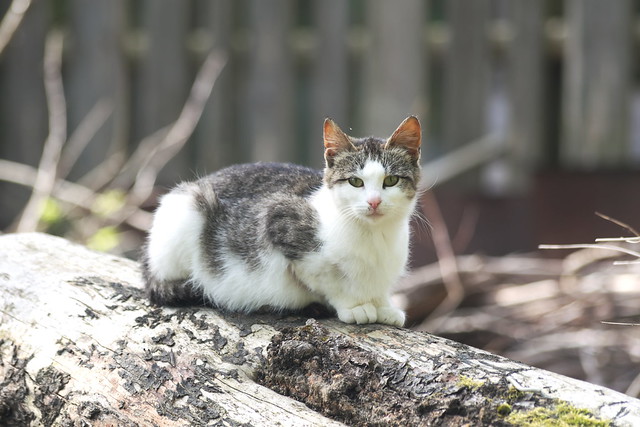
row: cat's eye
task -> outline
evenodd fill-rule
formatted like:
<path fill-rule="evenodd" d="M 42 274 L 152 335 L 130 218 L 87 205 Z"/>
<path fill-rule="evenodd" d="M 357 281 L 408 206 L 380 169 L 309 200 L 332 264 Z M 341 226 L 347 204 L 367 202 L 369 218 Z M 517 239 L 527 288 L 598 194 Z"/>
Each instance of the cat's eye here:
<path fill-rule="evenodd" d="M 363 180 L 360 178 L 356 177 L 352 177 L 348 179 L 349 184 L 353 186 L 354 187 L 362 187 L 364 184 Z"/>
<path fill-rule="evenodd" d="M 383 186 L 386 187 L 391 187 L 396 185 L 399 181 L 399 176 L 395 175 L 388 175 L 390 176 L 386 176 L 383 181 Z"/>

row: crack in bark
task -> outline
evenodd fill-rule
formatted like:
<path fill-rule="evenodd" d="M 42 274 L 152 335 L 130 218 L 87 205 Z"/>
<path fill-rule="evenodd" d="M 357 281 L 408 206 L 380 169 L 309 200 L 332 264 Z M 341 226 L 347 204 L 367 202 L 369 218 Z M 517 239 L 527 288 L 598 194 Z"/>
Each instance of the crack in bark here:
<path fill-rule="evenodd" d="M 25 369 L 27 363 L 31 360 L 32 356 L 24 358 L 19 358 L 19 347 L 10 341 L 2 339 L 0 342 L 0 367 L 4 373 L 4 377 L 0 383 L 0 425 L 29 425 L 36 417 L 34 413 L 30 411 L 25 403 L 26 398 L 30 392 L 26 382 L 28 374 Z"/>
<path fill-rule="evenodd" d="M 446 355 L 436 362 L 433 372 L 418 371 L 406 363 L 400 363 L 363 348 L 353 338 L 332 333 L 325 327 L 311 320 L 306 326 L 286 328 L 273 338 L 268 348 L 267 364 L 258 371 L 257 382 L 279 393 L 294 398 L 326 416 L 351 425 L 488 425 L 503 426 L 510 425 L 505 419 L 504 403 L 516 408 L 552 405 L 554 401 L 532 393 L 513 392 L 505 378 L 496 383 L 489 381 L 466 381 L 464 373 L 473 370 L 463 360 Z"/>

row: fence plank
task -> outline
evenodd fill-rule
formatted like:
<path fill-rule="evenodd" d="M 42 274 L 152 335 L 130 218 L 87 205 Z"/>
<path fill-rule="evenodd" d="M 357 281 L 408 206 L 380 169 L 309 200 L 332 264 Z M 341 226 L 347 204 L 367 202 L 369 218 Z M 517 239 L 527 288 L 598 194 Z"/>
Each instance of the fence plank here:
<path fill-rule="evenodd" d="M 632 3 L 628 0 L 620 0 L 613 2 L 604 2 L 597 0 L 569 0 L 566 8 L 568 31 L 568 38 L 565 48 L 565 58 L 563 94 L 563 135 L 560 149 L 561 161 L 567 167 L 587 168 L 619 166 L 628 163 L 629 117 L 631 85 L 630 67 L 632 16 Z"/>
<path fill-rule="evenodd" d="M 238 98 L 235 75 L 238 71 L 237 58 L 232 48 L 233 16 L 234 4 L 233 0 L 218 0 L 214 2 L 202 1 L 202 13 L 208 21 L 201 24 L 212 40 L 211 47 L 227 53 L 227 62 L 216 82 L 196 132 L 196 156 L 195 163 L 199 173 L 211 172 L 225 166 L 245 160 L 242 148 L 243 142 L 239 133 L 235 131 L 236 118 L 237 114 L 235 98 Z"/>
<path fill-rule="evenodd" d="M 76 179 L 103 160 L 113 141 L 121 148 L 174 119 L 186 96 L 196 63 L 185 43 L 208 38 L 212 46 L 229 52 L 229 61 L 213 93 L 189 152 L 190 160 L 173 162 L 164 178 L 165 183 L 192 176 L 193 168 L 201 173 L 243 160 L 296 161 L 321 166 L 320 125 L 323 116 L 331 116 L 355 134 L 387 134 L 408 113 L 418 114 L 430 130 L 429 109 L 434 121 L 442 117 L 442 130 L 431 134 L 442 138 L 445 144 L 432 152 L 446 152 L 483 136 L 487 129 L 487 111 L 493 67 L 507 75 L 506 93 L 510 104 L 508 135 L 512 150 L 510 166 L 514 188 L 526 188 L 527 176 L 542 162 L 541 143 L 561 133 L 559 152 L 563 166 L 571 168 L 612 168 L 630 164 L 630 96 L 635 77 L 631 71 L 637 48 L 633 43 L 633 3 L 629 0 L 608 3 L 596 0 L 568 0 L 564 9 L 569 39 L 564 46 L 563 81 L 561 131 L 545 120 L 545 85 L 558 79 L 545 81 L 544 31 L 548 8 L 526 0 L 451 0 L 444 2 L 410 0 L 395 2 L 380 0 L 353 4 L 337 0 L 316 0 L 308 5 L 290 0 L 147 1 L 135 6 L 125 1 L 68 0 L 59 18 L 68 36 L 64 72 L 71 134 L 99 99 L 112 99 L 114 113 L 93 139 L 70 178 Z M 49 15 L 52 4 L 34 1 L 16 37 L 1 59 L 0 137 L 2 157 L 34 163 L 46 133 L 46 111 L 42 88 L 41 54 L 44 35 L 51 26 Z M 515 32 L 513 42 L 507 45 L 506 63 L 496 62 L 486 33 L 491 13 L 498 6 L 507 13 Z M 126 21 L 139 7 L 149 48 L 142 60 L 128 63 L 121 37 L 127 37 Z M 294 27 L 295 7 L 307 8 L 316 29 L 309 61 L 306 39 L 293 50 L 291 36 L 306 33 Z M 429 14 L 437 15 L 443 6 L 449 27 L 435 32 L 438 57 L 428 58 L 424 37 Z M 442 102 L 428 91 L 428 75 L 443 75 Z M 363 11 L 367 28 L 363 34 L 352 29 L 349 13 Z M 349 36 L 365 34 L 355 50 L 350 52 Z M 303 76 L 295 66 L 311 64 Z M 299 109 L 300 98 L 310 103 Z M 201 29 L 206 38 L 194 37 Z M 197 54 L 207 51 L 201 44 Z"/>
<path fill-rule="evenodd" d="M 246 130 L 251 147 L 251 156 L 253 160 L 270 161 L 296 161 L 299 157 L 299 146 L 293 138 L 296 133 L 293 110 L 294 106 L 293 100 L 295 83 L 288 37 L 290 32 L 292 17 L 292 2 L 288 0 L 251 0 L 248 4 L 249 26 L 251 42 L 249 50 L 247 92 L 245 114 L 239 120 L 239 127 Z"/>
<path fill-rule="evenodd" d="M 348 65 L 349 53 L 347 47 L 349 10 L 348 3 L 341 0 L 315 0 L 313 4 L 313 12 L 316 36 L 317 41 L 313 59 L 311 112 L 307 134 L 308 153 L 308 163 L 318 167 L 323 166 L 322 122 L 324 118 L 329 117 L 347 129 L 350 124 L 348 120 L 349 72 Z"/>
<path fill-rule="evenodd" d="M 186 51 L 186 39 L 189 21 L 189 4 L 181 0 L 145 0 L 142 4 L 142 25 L 147 43 L 147 49 L 140 60 L 136 91 L 137 95 L 133 98 L 136 121 L 132 126 L 136 141 L 175 121 L 178 117 L 187 96 L 190 82 L 188 67 L 189 63 Z M 185 148 L 168 163 L 160 174 L 159 181 L 165 184 L 171 184 L 180 179 L 189 178 L 187 172 L 192 168 Z"/>
<path fill-rule="evenodd" d="M 0 140 L 0 157 L 32 165 L 37 165 L 44 140 L 48 134 L 46 102 L 43 81 L 43 63 L 44 45 L 50 17 L 49 4 L 45 2 L 33 2 L 1 58 L 0 69 Z M 7 226 L 27 200 L 28 192 L 24 189 L 0 182 L 0 229 Z"/>
<path fill-rule="evenodd" d="M 443 102 L 444 118 L 444 146 L 448 150 L 458 147 L 482 136 L 486 130 L 486 108 L 489 89 L 489 79 L 490 61 L 486 31 L 489 14 L 489 0 L 476 0 L 471 2 L 463 0 L 448 0 L 446 5 L 451 37 L 444 64 L 444 98 Z"/>
<path fill-rule="evenodd" d="M 407 0 L 400 2 L 391 2 L 383 0 L 366 2 L 369 33 L 371 37 L 371 48 L 367 55 L 368 60 L 364 69 L 366 84 L 362 102 L 362 110 L 364 115 L 363 126 L 366 133 L 381 136 L 388 135 L 406 117 L 411 114 L 424 116 L 426 108 L 426 95 L 425 90 L 427 78 L 425 65 L 426 51 L 423 35 L 426 18 L 425 2 L 420 0 Z"/>
<path fill-rule="evenodd" d="M 543 3 L 524 0 L 508 0 L 503 3 L 508 21 L 513 32 L 513 38 L 509 43 L 506 58 L 507 95 L 509 99 L 510 111 L 508 135 L 510 171 L 510 191 L 524 191 L 530 184 L 531 173 L 535 167 L 540 165 L 545 137 L 543 118 L 544 88 L 545 84 L 543 40 Z"/>
<path fill-rule="evenodd" d="M 45 3 L 34 2 L 28 11 L 23 21 L 3 55 L 0 106 L 2 112 L 1 119 L 2 140 L 11 142 L 0 146 L 2 156 L 37 166 L 41 149 L 48 132 L 47 122 L 48 118 L 43 79 L 43 59 L 49 9 Z"/>
<path fill-rule="evenodd" d="M 96 103 L 104 99 L 111 100 L 113 107 L 113 114 L 96 134 L 80 157 L 70 176 L 73 178 L 88 172 L 105 159 L 110 149 L 126 149 L 130 111 L 128 107 L 127 90 L 128 81 L 125 71 L 125 62 L 120 38 L 124 31 L 125 13 L 123 0 L 100 1 L 72 0 L 68 6 L 70 12 L 69 29 L 71 42 L 66 67 L 66 87 L 70 134 L 74 130 Z"/>

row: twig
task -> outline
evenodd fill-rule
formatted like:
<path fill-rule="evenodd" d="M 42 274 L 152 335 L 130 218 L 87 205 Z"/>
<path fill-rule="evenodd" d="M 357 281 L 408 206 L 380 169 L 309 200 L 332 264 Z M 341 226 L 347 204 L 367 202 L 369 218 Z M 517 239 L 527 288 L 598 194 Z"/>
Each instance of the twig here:
<path fill-rule="evenodd" d="M 66 110 L 66 103 L 61 73 L 61 66 L 63 43 L 63 37 L 61 33 L 55 30 L 50 32 L 46 40 L 44 60 L 44 83 L 49 115 L 49 133 L 44 144 L 42 155 L 39 163 L 38 172 L 33 188 L 32 194 L 21 215 L 16 228 L 17 232 L 31 231 L 35 230 L 37 226 L 43 201 L 51 194 L 56 178 L 56 173 L 61 151 L 66 139 L 66 123 L 67 119 Z"/>
<path fill-rule="evenodd" d="M 475 234 L 479 217 L 479 210 L 476 208 L 464 209 L 457 231 L 452 239 L 452 246 L 456 252 L 460 253 L 465 251 L 469 243 Z"/>
<path fill-rule="evenodd" d="M 102 98 L 90 110 L 70 136 L 63 150 L 58 168 L 58 176 L 65 178 L 69 173 L 88 144 L 98 131 L 104 124 L 113 112 L 113 103 L 108 99 Z"/>
<path fill-rule="evenodd" d="M 422 205 L 426 215 L 433 222 L 433 239 L 441 275 L 447 294 L 444 300 L 427 318 L 418 328 L 432 330 L 437 329 L 443 319 L 443 315 L 452 311 L 459 305 L 464 296 L 464 287 L 460 278 L 456 257 L 451 244 L 451 240 L 445 222 L 433 193 L 429 192 L 422 198 Z"/>
<path fill-rule="evenodd" d="M 624 394 L 626 394 L 633 397 L 637 397 L 636 398 L 640 396 L 640 375 L 639 373 L 634 379 L 628 387 Z"/>
<path fill-rule="evenodd" d="M 182 148 L 195 129 L 205 107 L 215 83 L 226 62 L 226 56 L 218 51 L 212 51 L 206 58 L 195 79 L 188 97 L 178 118 L 170 127 L 159 143 L 156 138 L 151 138 L 140 144 L 138 148 L 122 170 L 137 171 L 132 188 L 128 196 L 128 206 L 138 206 L 142 203 L 151 195 L 158 173 Z M 126 219 L 133 211 L 125 209 L 122 212 L 122 220 Z M 152 136 L 158 136 L 162 134 L 162 130 L 157 132 Z"/>
<path fill-rule="evenodd" d="M 604 382 L 603 373 L 601 367 L 598 362 L 596 355 L 591 346 L 587 345 L 586 346 L 579 348 L 577 352 L 579 362 L 588 382 L 595 384 L 600 384 Z"/>
<path fill-rule="evenodd" d="M 598 212 L 595 212 L 596 215 L 621 227 L 627 230 L 633 234 L 637 237 L 640 238 L 640 234 L 632 227 L 627 224 L 608 216 Z"/>
<path fill-rule="evenodd" d="M 17 230 L 22 231 L 34 230 L 37 226 L 42 203 L 47 197 L 54 195 L 61 200 L 88 210 L 92 209 L 97 193 L 90 188 L 58 178 L 57 172 L 66 138 L 66 107 L 60 71 L 62 47 L 62 36 L 55 32 L 48 37 L 45 58 L 45 86 L 49 111 L 50 131 L 44 146 L 38 170 L 29 166 L 0 159 L 0 180 L 32 187 L 32 195 L 19 220 Z M 185 144 L 197 125 L 216 80 L 226 61 L 220 52 L 210 52 L 194 81 L 190 94 L 178 118 L 172 126 L 159 130 L 143 142 L 127 165 L 131 171 L 138 171 L 129 183 L 133 188 L 123 208 L 118 212 L 111 214 L 108 219 L 112 223 L 119 224 L 123 222 L 141 230 L 146 230 L 150 225 L 152 215 L 140 209 L 139 205 L 150 195 L 158 173 L 164 166 Z M 111 104 L 99 102 L 85 118 L 70 140 L 65 151 L 66 156 L 60 171 L 66 175 L 87 143 L 112 112 Z M 116 152 L 107 164 L 101 168 L 98 182 L 108 185 L 125 168 L 121 168 L 121 157 Z"/>
<path fill-rule="evenodd" d="M 419 186 L 421 188 L 431 188 L 444 183 L 468 171 L 487 163 L 506 151 L 506 145 L 503 137 L 497 135 L 491 134 L 470 142 L 462 147 L 433 161 L 423 165 L 422 177 Z"/>
<path fill-rule="evenodd" d="M 562 274 L 562 260 L 515 256 L 503 257 L 488 257 L 476 255 L 462 255 L 456 257 L 459 276 L 466 276 L 482 274 L 501 278 L 505 276 L 520 281 L 537 281 L 556 278 Z M 409 292 L 414 289 L 442 282 L 442 277 L 437 264 L 429 264 L 415 269 L 401 281 L 395 291 L 401 294 Z"/>
<path fill-rule="evenodd" d="M 113 182 L 119 175 L 120 171 L 121 171 L 127 155 L 123 149 L 117 149 L 103 161 L 91 170 L 77 180 L 78 183 L 94 190 L 97 191 L 108 186 L 115 188 L 129 187 L 126 185 L 118 186 Z"/>
<path fill-rule="evenodd" d="M 640 323 L 635 323 L 619 322 L 605 321 L 601 321 L 602 324 L 614 325 L 627 326 L 640 326 Z"/>
<path fill-rule="evenodd" d="M 143 138 L 138 144 L 136 149 L 129 157 L 125 164 L 121 166 L 115 177 L 112 177 L 114 186 L 118 188 L 131 187 L 135 180 L 136 174 L 141 166 L 151 154 L 156 146 L 160 144 L 167 136 L 170 126 L 168 125 L 157 130 Z M 119 153 L 114 153 L 112 157 L 117 155 Z M 104 183 L 106 176 L 102 178 Z M 83 177 L 82 180 L 84 180 L 89 177 Z"/>
<path fill-rule="evenodd" d="M 615 251 L 627 254 L 635 257 L 640 258 L 640 252 L 635 251 L 620 247 L 616 246 L 609 245 L 595 244 L 578 244 L 556 245 L 550 245 L 547 244 L 543 245 L 539 245 L 538 248 L 541 249 L 603 249 Z"/>
<path fill-rule="evenodd" d="M 150 194 L 158 173 L 179 151 L 184 145 L 195 129 L 205 107 L 215 83 L 226 62 L 226 58 L 220 52 L 214 51 L 208 55 L 196 77 L 188 98 L 178 118 L 171 127 L 162 141 L 152 151 L 139 170 L 132 191 L 133 197 L 140 201 L 147 198 Z"/>
<path fill-rule="evenodd" d="M 64 202 L 69 203 L 78 207 L 91 211 L 97 194 L 91 189 L 76 183 L 71 182 L 61 179 L 57 179 L 51 195 L 56 198 Z M 0 181 L 5 181 L 32 188 L 35 184 L 38 170 L 31 166 L 11 161 L 0 159 Z M 133 206 L 134 209 L 132 214 L 126 221 L 129 225 L 140 230 L 147 231 L 151 223 L 152 214 Z"/>
<path fill-rule="evenodd" d="M 640 243 L 640 237 L 619 237 L 617 238 L 596 238 L 595 241 L 598 242 L 623 242 L 627 243 L 634 244 Z"/>
<path fill-rule="evenodd" d="M 640 243 L 640 234 L 632 227 L 625 223 L 598 212 L 595 212 L 596 215 L 625 229 L 635 235 L 635 237 L 601 238 L 595 239 L 596 244 L 580 244 L 558 245 L 539 245 L 539 249 L 601 249 L 610 250 L 630 255 L 636 257 L 636 260 L 632 260 L 616 261 L 612 263 L 615 265 L 621 265 L 640 264 L 640 252 L 635 251 L 618 246 L 600 244 L 604 242 L 623 242 L 631 244 L 636 244 Z"/>
<path fill-rule="evenodd" d="M 5 15 L 0 23 L 0 57 L 13 37 L 31 4 L 31 0 L 13 0 Z"/>
<path fill-rule="evenodd" d="M 627 261 L 615 261 L 614 260 L 613 265 L 629 265 L 640 264 L 640 260 L 629 260 Z"/>

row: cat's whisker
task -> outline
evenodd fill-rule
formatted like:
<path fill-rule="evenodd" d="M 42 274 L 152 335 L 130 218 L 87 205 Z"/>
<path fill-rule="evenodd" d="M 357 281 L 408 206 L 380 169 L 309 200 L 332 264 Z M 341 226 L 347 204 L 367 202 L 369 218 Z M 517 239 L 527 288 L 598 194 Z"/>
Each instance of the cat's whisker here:
<path fill-rule="evenodd" d="M 350 221 L 360 221 L 360 218 L 357 212 L 356 212 L 349 206 L 347 206 L 341 209 L 340 210 L 340 214 L 345 220 Z M 348 227 L 350 225 L 346 224 L 339 224 L 344 227 Z"/>
<path fill-rule="evenodd" d="M 419 231 L 421 231 L 429 235 L 431 235 L 433 231 L 433 226 L 431 223 L 422 211 L 418 209 L 416 209 L 411 217 L 416 225 Z"/>
<path fill-rule="evenodd" d="M 422 182 L 419 183 L 417 190 L 416 189 L 418 198 L 421 198 L 426 192 L 430 191 L 438 185 L 438 178 L 437 178 L 432 182 L 425 186 L 426 183 Z"/>
<path fill-rule="evenodd" d="M 418 187 L 416 190 L 416 198 L 419 200 L 421 200 L 424 195 L 428 192 L 432 190 L 432 188 L 437 184 L 433 183 L 431 186 L 427 187 Z"/>

